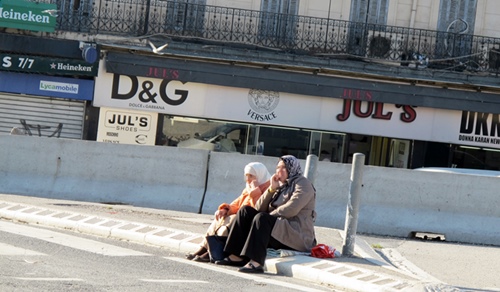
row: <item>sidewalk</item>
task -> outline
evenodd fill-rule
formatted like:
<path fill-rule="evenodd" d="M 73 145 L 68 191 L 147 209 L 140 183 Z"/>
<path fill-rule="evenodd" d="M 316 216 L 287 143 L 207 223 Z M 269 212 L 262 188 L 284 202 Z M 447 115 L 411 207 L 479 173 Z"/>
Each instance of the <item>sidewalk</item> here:
<path fill-rule="evenodd" d="M 83 233 L 125 240 L 162 247 L 175 252 L 187 253 L 196 250 L 206 230 L 212 219 L 212 215 L 207 215 L 120 205 L 110 205 L 95 203 L 59 200 L 0 194 L 0 219 L 14 220 L 28 223 L 67 229 Z M 320 259 L 307 256 L 275 257 L 266 259 L 266 269 L 268 273 L 273 273 L 326 285 L 347 291 L 473 291 L 471 290 L 461 290 L 444 284 L 435 278 L 399 257 L 399 269 L 387 262 L 359 235 L 356 239 L 355 253 L 354 257 L 340 257 L 333 259 Z M 316 232 L 318 243 L 325 243 L 341 251 L 343 243 L 342 230 L 317 227 Z"/>

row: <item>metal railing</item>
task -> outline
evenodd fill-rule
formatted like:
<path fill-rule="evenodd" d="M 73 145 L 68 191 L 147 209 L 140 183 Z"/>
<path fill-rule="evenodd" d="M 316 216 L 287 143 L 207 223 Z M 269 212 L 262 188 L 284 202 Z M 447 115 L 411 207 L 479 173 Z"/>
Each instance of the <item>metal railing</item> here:
<path fill-rule="evenodd" d="M 285 51 L 290 53 L 329 57 L 343 56 L 381 60 L 404 66 L 423 68 L 427 67 L 459 71 L 465 70 L 498 72 L 500 65 L 500 39 L 496 38 L 456 33 L 391 26 L 377 25 L 322 18 L 271 13 L 260 11 L 194 4 L 175 1 L 157 0 L 95 0 L 90 4 L 82 0 L 79 7 L 71 7 L 75 1 L 65 0 L 43 0 L 37 2 L 54 3 L 58 5 L 57 30 L 66 31 L 129 36 L 141 36 L 159 34 L 191 40 L 217 41 L 226 44 L 248 45 L 256 48 Z"/>

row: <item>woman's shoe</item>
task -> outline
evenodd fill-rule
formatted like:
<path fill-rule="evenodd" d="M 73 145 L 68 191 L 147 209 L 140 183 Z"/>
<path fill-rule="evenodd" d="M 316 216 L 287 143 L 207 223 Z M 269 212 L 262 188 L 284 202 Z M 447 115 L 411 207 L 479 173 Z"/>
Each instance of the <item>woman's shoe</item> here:
<path fill-rule="evenodd" d="M 242 267 L 248 262 L 244 260 L 234 261 L 232 260 L 228 257 L 227 257 L 222 260 L 216 261 L 215 263 L 216 265 L 220 265 L 235 266 Z"/>
<path fill-rule="evenodd" d="M 248 273 L 264 273 L 264 270 L 262 266 L 259 266 L 257 267 L 251 263 L 248 263 L 248 267 L 246 266 L 244 266 L 238 269 L 239 272 Z"/>
<path fill-rule="evenodd" d="M 185 255 L 185 258 L 189 260 L 193 260 L 196 256 L 202 255 L 207 252 L 207 249 L 205 247 L 201 247 L 194 253 L 189 253 Z"/>

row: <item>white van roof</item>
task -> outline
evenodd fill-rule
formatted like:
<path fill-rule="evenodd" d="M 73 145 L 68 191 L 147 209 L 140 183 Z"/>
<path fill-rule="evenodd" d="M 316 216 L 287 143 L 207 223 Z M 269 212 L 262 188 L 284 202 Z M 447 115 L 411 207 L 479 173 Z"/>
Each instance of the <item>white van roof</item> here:
<path fill-rule="evenodd" d="M 417 168 L 413 170 L 422 171 L 438 172 L 445 173 L 454 173 L 467 174 L 474 175 L 487 176 L 500 177 L 500 171 L 490 170 L 475 169 L 459 168 L 450 168 L 430 167 L 425 167 L 421 168 Z"/>

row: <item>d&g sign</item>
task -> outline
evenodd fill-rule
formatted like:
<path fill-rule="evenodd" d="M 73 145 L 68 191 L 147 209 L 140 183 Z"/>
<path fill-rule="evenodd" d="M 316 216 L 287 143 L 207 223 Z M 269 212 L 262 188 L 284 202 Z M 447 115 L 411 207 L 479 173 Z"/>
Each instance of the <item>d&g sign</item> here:
<path fill-rule="evenodd" d="M 125 100 L 129 100 L 137 96 L 140 102 L 140 103 L 131 102 L 128 106 L 138 108 L 150 108 L 165 109 L 162 105 L 157 103 L 159 99 L 168 105 L 175 106 L 179 105 L 185 102 L 189 95 L 189 91 L 175 88 L 175 83 L 180 82 L 183 84 L 185 83 L 177 80 L 173 83 L 170 83 L 174 80 L 163 79 L 159 85 L 151 80 L 143 80 L 140 84 L 138 77 L 126 75 L 113 74 L 111 99 Z M 121 78 L 128 78 L 127 82 Z"/>

